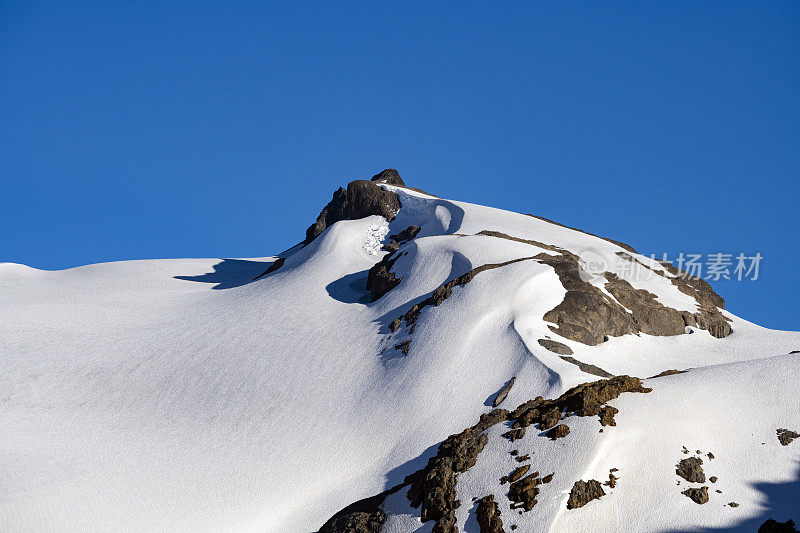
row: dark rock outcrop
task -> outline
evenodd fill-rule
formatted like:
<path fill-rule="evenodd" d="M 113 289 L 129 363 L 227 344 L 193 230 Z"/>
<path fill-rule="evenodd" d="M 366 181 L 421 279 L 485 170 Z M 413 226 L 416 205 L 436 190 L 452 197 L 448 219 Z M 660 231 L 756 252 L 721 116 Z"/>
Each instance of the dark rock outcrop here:
<path fill-rule="evenodd" d="M 616 426 L 616 423 L 614 419 L 614 415 L 620 411 L 618 409 L 612 406 L 604 406 L 600 411 L 600 422 L 602 426 Z"/>
<path fill-rule="evenodd" d="M 254 278 L 254 280 L 257 280 L 264 276 L 265 276 L 277 270 L 282 267 L 285 262 L 285 258 L 282 257 L 277 259 L 270 265 L 266 271 L 259 275 Z"/>
<path fill-rule="evenodd" d="M 671 370 L 666 370 L 662 372 L 647 379 L 653 379 L 677 374 L 686 373 L 687 371 L 688 370 L 683 370 L 669 369 Z"/>
<path fill-rule="evenodd" d="M 596 480 L 590 480 L 586 482 L 580 480 L 575 482 L 571 490 L 567 503 L 567 509 L 576 509 L 582 507 L 591 501 L 599 498 L 605 495 L 600 482 Z"/>
<path fill-rule="evenodd" d="M 512 427 L 522 429 L 534 423 L 539 423 L 539 429 L 544 430 L 554 427 L 560 419 L 563 411 L 570 412 L 580 416 L 595 416 L 600 415 L 607 402 L 617 397 L 624 392 L 636 392 L 645 393 L 653 390 L 642 386 L 639 378 L 627 376 L 617 376 L 612 378 L 579 385 L 570 389 L 557 399 L 545 400 L 541 397 L 526 402 L 509 414 L 509 418 L 514 420 Z"/>
<path fill-rule="evenodd" d="M 497 409 L 481 416 L 477 424 L 459 433 L 448 437 L 439 447 L 436 456 L 430 459 L 423 469 L 407 477 L 405 483 L 411 485 L 407 495 L 412 507 L 421 507 L 421 520 L 425 522 L 431 520 L 436 521 L 433 532 L 455 532 L 455 517 L 454 512 L 461 504 L 455 497 L 455 485 L 457 476 L 475 464 L 477 457 L 488 441 L 487 435 L 483 432 L 490 427 L 505 420 L 508 414 L 507 410 Z"/>
<path fill-rule="evenodd" d="M 549 265 L 554 269 L 566 291 L 563 301 L 543 316 L 544 320 L 556 324 L 550 328 L 560 336 L 589 345 L 601 344 L 609 336 L 619 336 L 638 332 L 635 322 L 628 312 L 599 289 L 582 278 L 578 259 L 575 255 L 565 251 L 561 255 L 551 256 L 543 253 L 536 257 L 540 262 Z"/>
<path fill-rule="evenodd" d="M 362 512 L 356 512 L 344 515 L 330 521 L 323 526 L 318 533 L 380 533 L 387 518 L 386 514 L 381 510 L 376 510 L 372 513 Z"/>
<path fill-rule="evenodd" d="M 590 345 L 600 344 L 609 337 L 642 332 L 653 335 L 667 336 L 684 334 L 688 325 L 708 330 L 715 337 L 722 338 L 731 332 L 730 325 L 718 308 L 724 309 L 724 300 L 712 290 L 709 284 L 701 279 L 688 276 L 668 263 L 663 266 L 677 277 L 668 278 L 679 290 L 695 298 L 700 309 L 697 313 L 681 311 L 665 306 L 658 302 L 655 295 L 647 291 L 633 288 L 628 282 L 609 272 L 604 273 L 607 289 L 619 302 L 615 301 L 598 288 L 584 279 L 578 256 L 561 248 L 536 241 L 514 237 L 496 231 L 484 230 L 477 234 L 520 242 L 557 252 L 558 255 L 539 254 L 534 259 L 553 268 L 567 292 L 562 302 L 544 315 L 544 319 L 555 324 L 551 330 L 566 338 Z M 620 256 L 648 267 L 625 252 L 618 252 Z M 660 275 L 664 275 L 661 270 L 653 270 Z"/>
<path fill-rule="evenodd" d="M 508 395 L 515 382 L 516 377 L 512 377 L 497 394 L 494 399 L 492 403 L 492 407 L 496 407 L 504 401 Z"/>
<path fill-rule="evenodd" d="M 403 278 L 390 271 L 394 264 L 400 256 L 389 253 L 384 256 L 381 260 L 369 269 L 367 278 L 366 287 L 370 293 L 371 301 L 376 301 L 399 284 Z"/>
<path fill-rule="evenodd" d="M 418 234 L 421 228 L 415 225 L 411 225 L 397 234 L 390 235 L 390 242 L 381 248 L 386 251 L 393 252 L 398 250 L 402 244 L 411 240 Z"/>
<path fill-rule="evenodd" d="M 800 434 L 797 433 L 784 428 L 780 428 L 776 430 L 778 439 L 781 445 L 786 446 L 791 443 L 795 439 L 800 438 Z"/>
<path fill-rule="evenodd" d="M 509 475 L 501 477 L 500 480 L 501 485 L 507 483 L 511 482 L 512 483 L 516 481 L 526 474 L 530 468 L 530 465 L 524 465 L 519 467 L 512 471 Z"/>
<path fill-rule="evenodd" d="M 573 354 L 573 350 L 566 345 L 562 343 L 548 339 L 538 339 L 538 343 L 543 347 L 548 350 L 556 354 L 568 356 Z"/>
<path fill-rule="evenodd" d="M 537 501 L 536 497 L 540 491 L 539 487 L 543 482 L 542 478 L 539 476 L 539 472 L 535 472 L 525 477 L 518 480 L 510 485 L 509 490 L 508 497 L 512 504 L 510 505 L 511 509 L 521 509 L 525 512 L 529 511 L 536 505 Z"/>
<path fill-rule="evenodd" d="M 605 277 L 608 281 L 606 285 L 607 290 L 624 306 L 633 312 L 633 319 L 639 331 L 646 334 L 658 336 L 673 336 L 685 333 L 686 326 L 693 321 L 692 314 L 687 311 L 680 311 L 663 305 L 656 299 L 656 295 L 645 290 L 633 288 L 629 282 L 620 278 L 614 273 L 606 272 Z"/>
<path fill-rule="evenodd" d="M 546 436 L 553 440 L 557 440 L 558 439 L 566 436 L 570 433 L 569 427 L 564 424 L 559 424 L 547 431 Z"/>
<path fill-rule="evenodd" d="M 609 379 L 578 385 L 557 398 L 545 400 L 541 396 L 523 403 L 512 412 L 502 409 L 496 409 L 482 415 L 475 425 L 449 437 L 439 445 L 436 455 L 429 460 L 425 467 L 407 476 L 402 484 L 382 494 L 362 501 L 371 505 L 350 506 L 328 521 L 355 512 L 374 512 L 389 493 L 408 487 L 407 497 L 412 507 L 421 509 L 421 521 L 435 521 L 433 532 L 438 533 L 457 533 L 455 522 L 455 511 L 461 504 L 456 498 L 456 483 L 458 475 L 472 467 L 488 441 L 486 430 L 498 424 L 513 420 L 513 429 L 502 436 L 513 440 L 524 436 L 526 426 L 537 423 L 542 431 L 556 427 L 564 411 L 580 416 L 595 416 L 601 413 L 605 403 L 617 397 L 624 392 L 648 392 L 652 389 L 642 387 L 640 379 L 623 375 Z M 526 475 L 531 465 L 522 465 L 501 479 L 509 483 L 509 498 L 514 509 L 529 511 L 536 504 L 541 485 L 549 482 L 555 477 L 552 473 L 542 477 L 536 472 Z M 577 491 L 575 501 L 594 493 L 593 487 Z M 530 460 L 530 456 L 521 456 L 519 461 Z M 520 455 L 516 449 L 511 455 Z"/>
<path fill-rule="evenodd" d="M 681 477 L 690 482 L 697 483 L 704 483 L 706 480 L 705 474 L 702 467 L 703 460 L 698 457 L 690 457 L 681 460 L 676 466 L 676 474 Z"/>
<path fill-rule="evenodd" d="M 492 495 L 488 495 L 478 500 L 478 504 L 476 512 L 476 516 L 480 527 L 480 533 L 503 533 L 504 531 L 499 508 Z"/>
<path fill-rule="evenodd" d="M 613 473 L 618 471 L 618 469 L 616 468 L 611 468 L 609 471 L 609 480 L 603 484 L 609 487 L 613 489 L 616 485 L 616 483 L 619 478 Z"/>
<path fill-rule="evenodd" d="M 375 182 L 364 180 L 356 180 L 349 183 L 346 189 L 340 188 L 333 194 L 333 198 L 321 211 L 315 223 L 307 229 L 305 243 L 307 244 L 312 241 L 334 223 L 345 219 L 358 219 L 373 215 L 379 215 L 384 217 L 389 221 L 393 220 L 401 206 L 398 195 L 393 192 L 385 190 Z"/>
<path fill-rule="evenodd" d="M 386 169 L 381 172 L 373 176 L 370 181 L 381 183 L 385 183 L 390 185 L 405 186 L 404 182 L 396 169 Z"/>
<path fill-rule="evenodd" d="M 694 298 L 698 303 L 700 310 L 694 314 L 695 324 L 687 323 L 688 326 L 695 325 L 702 329 L 708 330 L 711 335 L 717 338 L 723 338 L 733 332 L 728 320 L 719 309 L 725 309 L 725 302 L 723 298 L 714 292 L 711 286 L 703 279 L 690 276 L 685 272 L 676 268 L 670 262 L 662 261 L 659 263 L 675 277 L 669 279 L 676 288 L 685 294 Z"/>
<path fill-rule="evenodd" d="M 584 363 L 570 356 L 560 356 L 561 359 L 577 366 L 581 371 L 600 377 L 605 378 L 609 378 L 614 377 L 614 375 L 595 365 Z"/>
<path fill-rule="evenodd" d="M 708 491 L 708 487 L 704 486 L 699 488 L 689 488 L 681 493 L 685 495 L 696 503 L 701 504 L 707 503 L 709 500 Z"/>
<path fill-rule="evenodd" d="M 789 520 L 786 522 L 778 522 L 775 520 L 770 518 L 763 523 L 758 529 L 758 533 L 798 533 L 798 531 L 793 520 Z"/>
<path fill-rule="evenodd" d="M 400 243 L 404 243 L 413 239 L 418 235 L 421 229 L 419 226 L 414 225 L 410 225 L 399 233 L 391 235 L 390 238 Z"/>

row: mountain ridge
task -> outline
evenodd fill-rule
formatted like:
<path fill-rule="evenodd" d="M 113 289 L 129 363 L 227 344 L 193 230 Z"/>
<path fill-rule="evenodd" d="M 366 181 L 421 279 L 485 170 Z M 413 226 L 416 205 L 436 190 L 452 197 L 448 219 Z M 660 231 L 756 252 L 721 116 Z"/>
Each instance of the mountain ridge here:
<path fill-rule="evenodd" d="M 798 440 L 783 446 L 775 431 L 800 429 L 800 413 L 793 390 L 800 373 L 798 333 L 767 330 L 734 316 L 705 281 L 687 278 L 670 265 L 636 254 L 631 247 L 536 217 L 436 197 L 407 186 L 396 171 L 388 170 L 337 191 L 298 245 L 277 256 L 250 259 L 162 260 L 109 263 L 54 272 L 0 268 L 4 400 L 0 417 L 10 436 L 2 445 L 0 524 L 11 530 L 106 529 L 320 531 L 495 531 L 499 529 L 566 531 L 599 527 L 624 531 L 751 530 L 768 519 L 796 519 L 785 495 L 797 496 Z M 708 503 L 697 504 L 682 491 L 701 487 L 675 475 L 675 464 L 685 457 L 683 445 L 719 480 L 707 488 Z M 585 411 L 560 401 L 577 387 L 606 388 L 619 381 L 653 390 L 642 395 L 623 392 Z M 367 516 L 350 516 L 333 529 L 342 509 L 370 497 Z M 441 491 L 419 480 L 428 475 L 446 480 Z"/>

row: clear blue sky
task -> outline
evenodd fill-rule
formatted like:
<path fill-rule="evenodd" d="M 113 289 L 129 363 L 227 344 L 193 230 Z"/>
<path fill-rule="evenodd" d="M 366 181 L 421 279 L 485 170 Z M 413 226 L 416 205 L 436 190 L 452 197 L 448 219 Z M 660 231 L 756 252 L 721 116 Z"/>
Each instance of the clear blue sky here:
<path fill-rule="evenodd" d="M 407 182 L 443 196 L 536 214 L 630 243 L 644 253 L 762 253 L 759 281 L 714 283 L 734 313 L 769 327 L 800 330 L 799 238 L 800 159 L 800 2 L 651 2 L 604 4 L 593 2 L 319 2 L 25 2 L 0 3 L 0 259 L 50 269 L 136 258 L 264 256 L 297 243 L 336 187 L 388 167 L 396 167 Z"/>

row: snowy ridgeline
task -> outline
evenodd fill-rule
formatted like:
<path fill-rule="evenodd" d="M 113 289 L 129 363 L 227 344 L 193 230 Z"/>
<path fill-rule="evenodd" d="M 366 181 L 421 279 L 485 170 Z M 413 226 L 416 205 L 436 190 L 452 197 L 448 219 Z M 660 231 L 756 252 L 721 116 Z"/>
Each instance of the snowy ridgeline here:
<path fill-rule="evenodd" d="M 453 487 L 426 486 L 416 507 L 411 484 L 366 506 L 360 517 L 385 532 L 430 531 L 451 519 L 460 531 L 489 531 L 499 517 L 505 531 L 638 531 L 755 530 L 768 518 L 800 521 L 800 441 L 788 438 L 800 428 L 799 377 L 800 333 L 767 330 L 727 313 L 704 287 L 687 284 L 667 266 L 607 240 L 529 216 L 438 198 L 399 186 L 382 184 L 382 190 L 396 193 L 401 206 L 391 221 L 380 215 L 326 222 L 316 237 L 295 248 L 261 278 L 277 258 L 129 261 L 52 272 L 0 263 L 0 425 L 0 531 L 315 531 L 347 505 L 401 484 L 407 476 L 423 471 L 446 437 L 475 426 L 505 388 L 501 407 L 509 411 L 538 396 L 557 402 L 573 386 L 611 376 L 651 377 L 672 369 L 689 371 L 641 381 L 650 393 L 623 392 L 603 403 L 602 414 L 538 413 L 501 419 L 472 436 L 471 466 L 455 473 Z M 444 519 L 436 515 L 435 495 L 452 504 Z M 702 459 L 688 475 L 675 472 L 687 458 Z"/>

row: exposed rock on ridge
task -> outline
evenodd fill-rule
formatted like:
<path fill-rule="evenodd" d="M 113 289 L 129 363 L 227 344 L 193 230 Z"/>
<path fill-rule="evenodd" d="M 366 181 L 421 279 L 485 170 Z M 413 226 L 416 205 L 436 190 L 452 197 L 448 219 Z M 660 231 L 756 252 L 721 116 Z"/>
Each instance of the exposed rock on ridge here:
<path fill-rule="evenodd" d="M 307 244 L 312 241 L 334 223 L 341 220 L 350 219 L 358 219 L 373 215 L 379 215 L 385 217 L 389 221 L 393 220 L 401 206 L 398 195 L 393 192 L 384 189 L 377 183 L 401 180 L 395 170 L 393 174 L 389 173 L 379 181 L 356 180 L 349 183 L 347 189 L 341 188 L 334 192 L 332 200 L 324 207 L 317 218 L 316 222 L 307 229 L 305 243 Z M 388 172 L 384 171 L 376 177 Z"/>
<path fill-rule="evenodd" d="M 496 409 L 482 415 L 477 424 L 449 437 L 439 445 L 436 456 L 430 458 L 425 467 L 407 476 L 403 483 L 384 493 L 361 502 L 370 502 L 369 506 L 355 504 L 335 515 L 326 525 L 349 516 L 356 512 L 365 512 L 375 513 L 387 494 L 409 486 L 407 496 L 412 507 L 421 509 L 422 522 L 435 521 L 433 533 L 458 533 L 454 511 L 462 504 L 456 498 L 456 482 L 459 474 L 471 468 L 488 442 L 486 430 L 498 424 L 513 420 L 513 426 L 524 433 L 524 427 L 538 422 L 541 430 L 552 428 L 561 420 L 563 411 L 579 416 L 596 416 L 601 414 L 607 402 L 626 392 L 648 392 L 652 389 L 643 387 L 639 378 L 627 376 L 618 376 L 611 379 L 581 384 L 568 390 L 558 398 L 545 400 L 541 396 L 524 403 L 511 412 L 504 409 Z M 509 475 L 503 477 L 502 482 L 510 482 L 509 496 L 514 508 L 526 512 L 536 505 L 540 486 L 553 480 L 553 473 L 541 478 L 538 471 L 528 475 L 529 464 L 516 469 Z M 493 497 L 484 497 L 482 501 L 488 524 L 502 524 Z M 592 483 L 586 495 L 597 494 Z M 328 533 L 339 530 L 321 530 L 320 533 Z M 359 515 L 352 520 L 365 518 Z M 582 493 L 576 496 L 578 502 Z"/>

